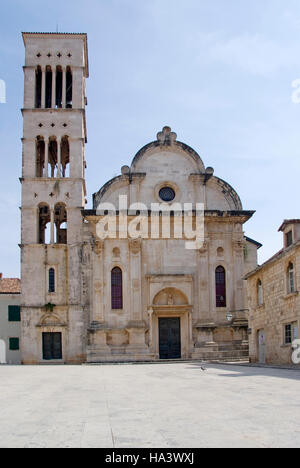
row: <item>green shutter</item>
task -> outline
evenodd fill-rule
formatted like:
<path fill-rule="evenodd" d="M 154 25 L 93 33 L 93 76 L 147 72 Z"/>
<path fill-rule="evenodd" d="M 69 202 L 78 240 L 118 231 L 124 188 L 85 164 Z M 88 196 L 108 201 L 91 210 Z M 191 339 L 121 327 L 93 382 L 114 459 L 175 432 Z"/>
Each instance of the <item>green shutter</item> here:
<path fill-rule="evenodd" d="M 21 320 L 21 313 L 20 306 L 15 306 L 15 305 L 13 306 L 8 306 L 8 321 L 11 322 L 20 322 Z"/>
<path fill-rule="evenodd" d="M 19 350 L 19 338 L 9 338 L 9 349 L 13 351 Z"/>

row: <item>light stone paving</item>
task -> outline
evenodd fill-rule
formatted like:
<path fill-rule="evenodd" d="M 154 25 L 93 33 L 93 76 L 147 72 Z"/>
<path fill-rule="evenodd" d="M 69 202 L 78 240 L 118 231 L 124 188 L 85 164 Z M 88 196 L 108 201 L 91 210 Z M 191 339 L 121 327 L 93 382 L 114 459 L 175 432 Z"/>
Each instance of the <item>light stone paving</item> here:
<path fill-rule="evenodd" d="M 202 371 L 199 364 L 194 362 L 184 363 L 171 364 L 70 366 L 0 366 L 0 447 L 104 447 L 108 448 L 157 447 L 161 448 L 242 447 L 300 447 L 300 372 L 293 370 L 244 367 L 233 365 L 206 365 L 207 371 Z"/>

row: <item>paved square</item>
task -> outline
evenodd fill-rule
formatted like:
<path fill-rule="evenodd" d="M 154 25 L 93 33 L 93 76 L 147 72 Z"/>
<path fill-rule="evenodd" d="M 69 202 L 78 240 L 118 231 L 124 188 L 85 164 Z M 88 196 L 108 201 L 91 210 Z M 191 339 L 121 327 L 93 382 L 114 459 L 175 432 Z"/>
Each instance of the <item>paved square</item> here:
<path fill-rule="evenodd" d="M 300 371 L 256 368 L 226 365 L 207 365 L 207 371 L 203 372 L 197 362 L 164 364 L 83 366 L 0 367 L 0 447 L 105 447 L 109 448 L 146 447 L 175 448 L 230 447 L 300 447 Z"/>

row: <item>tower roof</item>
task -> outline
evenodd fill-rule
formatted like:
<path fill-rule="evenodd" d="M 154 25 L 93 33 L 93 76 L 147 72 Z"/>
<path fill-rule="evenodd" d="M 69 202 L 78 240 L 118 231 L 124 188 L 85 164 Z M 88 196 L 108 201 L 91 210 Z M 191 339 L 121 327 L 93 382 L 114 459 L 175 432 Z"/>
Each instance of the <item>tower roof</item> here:
<path fill-rule="evenodd" d="M 46 32 L 22 32 L 22 35 L 25 46 L 27 38 L 34 37 L 46 38 L 49 37 L 54 37 L 62 39 L 68 37 L 68 39 L 79 39 L 79 38 L 83 39 L 84 43 L 85 53 L 85 63 L 86 77 L 90 76 L 89 75 L 88 51 L 87 34 L 85 33 L 78 33 Z"/>

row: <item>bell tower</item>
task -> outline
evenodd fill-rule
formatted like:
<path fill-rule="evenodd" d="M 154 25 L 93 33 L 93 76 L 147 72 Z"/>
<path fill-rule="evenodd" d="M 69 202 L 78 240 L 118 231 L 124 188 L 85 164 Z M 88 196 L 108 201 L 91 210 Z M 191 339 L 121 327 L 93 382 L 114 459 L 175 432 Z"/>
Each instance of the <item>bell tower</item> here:
<path fill-rule="evenodd" d="M 80 362 L 85 361 L 85 317 L 81 299 L 80 280 L 81 276 L 80 261 L 83 233 L 83 220 L 81 212 L 85 206 L 86 191 L 85 180 L 85 145 L 87 141 L 86 124 L 86 80 L 89 76 L 86 34 L 40 33 L 23 33 L 25 48 L 23 125 L 21 231 L 22 323 L 22 338 L 21 342 L 23 363 L 39 363 L 45 361 Z"/>

